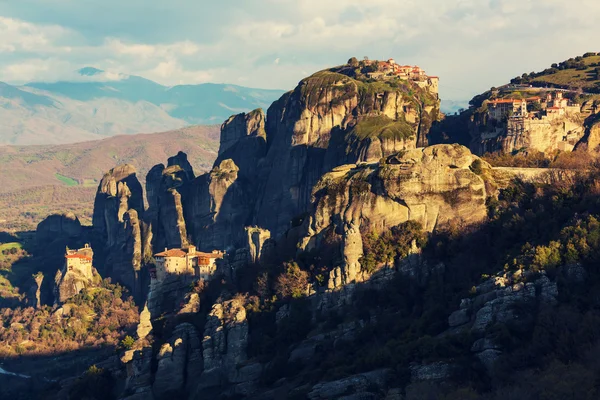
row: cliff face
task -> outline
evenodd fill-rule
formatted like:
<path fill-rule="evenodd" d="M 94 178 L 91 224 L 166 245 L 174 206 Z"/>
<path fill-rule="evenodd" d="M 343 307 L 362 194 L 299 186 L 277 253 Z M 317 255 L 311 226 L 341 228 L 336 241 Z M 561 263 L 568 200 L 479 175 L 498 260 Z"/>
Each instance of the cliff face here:
<path fill-rule="evenodd" d="M 137 178 L 135 167 L 128 165 L 122 165 L 111 170 L 104 176 L 99 185 L 94 204 L 93 223 L 94 230 L 101 239 L 105 247 L 102 251 L 106 258 L 103 270 L 105 274 L 129 288 L 136 299 L 142 299 L 147 281 L 146 274 L 139 274 L 142 267 L 142 259 L 146 242 L 143 234 L 149 231 L 143 227 L 144 208 L 142 187 Z"/>
<path fill-rule="evenodd" d="M 78 294 L 84 289 L 92 287 L 98 280 L 99 276 L 96 270 L 92 265 L 93 251 L 87 247 L 79 254 L 89 258 L 89 262 L 79 262 L 79 258 L 74 259 L 75 262 L 66 262 L 62 269 L 58 270 L 55 276 L 55 285 L 54 289 L 55 295 L 55 304 L 61 304 Z"/>
<path fill-rule="evenodd" d="M 157 164 L 146 178 L 147 211 L 138 199 L 135 172 L 125 166 L 108 173 L 99 187 L 93 224 L 106 239 L 108 249 L 116 259 L 128 259 L 131 274 L 127 283 L 135 289 L 146 257 L 159 250 L 195 244 L 202 251 L 227 250 L 231 269 L 273 258 L 276 252 L 292 258 L 295 252 L 319 248 L 326 230 L 339 232 L 343 262 L 331 271 L 329 288 L 334 289 L 352 281 L 365 279 L 360 263 L 363 250 L 362 231 L 383 230 L 409 220 L 418 220 L 430 231 L 454 217 L 475 223 L 485 216 L 484 200 L 487 194 L 483 179 L 468 169 L 478 159 L 461 146 L 439 146 L 423 150 L 426 135 L 439 111 L 437 92 L 425 84 L 406 80 L 358 80 L 337 70 L 320 72 L 306 79 L 270 107 L 266 115 L 262 110 L 232 116 L 221 127 L 221 146 L 213 170 L 196 178 L 183 152 L 168 160 L 167 166 Z M 129 389 L 163 398 L 176 394 L 198 394 L 198 399 L 208 393 L 244 396 L 255 391 L 265 364 L 249 361 L 247 353 L 249 329 L 244 300 L 224 294 L 213 304 L 200 304 L 199 295 L 188 296 L 193 275 L 173 275 L 152 284 L 143 313 L 145 324 L 135 346 L 123 360 L 127 367 Z M 202 323 L 181 323 L 182 313 L 193 321 L 201 308 L 206 318 Z M 156 352 L 152 353 L 146 338 L 154 334 Z M 122 280 L 126 272 L 117 270 Z"/>
<path fill-rule="evenodd" d="M 269 148 L 265 160 L 264 188 L 258 199 L 254 221 L 258 225 L 269 229 L 276 238 L 288 229 L 291 219 L 308 211 L 311 199 L 311 190 L 322 174 L 339 165 L 350 163 L 375 161 L 400 150 L 414 148 L 428 129 L 426 120 L 435 118 L 436 108 L 431 106 L 430 115 L 426 110 L 428 102 L 436 104 L 429 93 L 416 87 L 412 88 L 421 95 L 408 96 L 410 83 L 397 87 L 385 82 L 365 83 L 336 72 L 324 71 L 303 80 L 295 90 L 285 95 L 270 107 L 267 116 L 267 140 Z M 428 118 L 420 118 L 420 109 Z"/>
<path fill-rule="evenodd" d="M 384 162 L 358 165 L 354 164 L 337 167 L 332 172 L 325 174 L 313 190 L 314 207 L 305 224 L 306 233 L 299 243 L 299 249 L 308 250 L 319 248 L 328 232 L 341 232 L 343 264 L 331 274 L 330 289 L 355 281 L 363 280 L 359 262 L 363 250 L 361 233 L 381 232 L 410 220 L 419 222 L 428 232 L 451 221 L 461 221 L 467 225 L 482 221 L 487 213 L 485 202 L 489 195 L 483 178 L 470 170 L 476 160 L 486 169 L 487 165 L 461 145 L 436 145 L 402 152 L 390 157 Z"/>
<path fill-rule="evenodd" d="M 244 227 L 253 225 L 269 230 L 274 238 L 278 238 L 290 228 L 292 219 L 308 212 L 310 208 L 312 188 L 323 174 L 340 165 L 359 162 L 373 162 L 402 150 L 411 149 L 426 143 L 425 138 L 433 120 L 437 119 L 439 104 L 436 93 L 428 87 L 411 81 L 391 80 L 372 81 L 358 80 L 333 70 L 320 72 L 300 82 L 296 89 L 284 95 L 270 107 L 266 116 L 261 110 L 233 116 L 222 125 L 219 155 L 212 171 L 192 180 L 193 174 L 183 174 L 188 168 L 178 161 L 169 162 L 169 167 L 156 166 L 147 176 L 148 209 L 148 218 L 152 220 L 154 248 L 186 246 L 188 239 L 205 251 L 216 249 L 236 249 L 245 241 Z M 185 159 L 181 154 L 176 159 Z"/>
<path fill-rule="evenodd" d="M 463 143 L 469 146 L 472 152 L 479 155 L 494 152 L 510 153 L 525 150 L 547 153 L 558 151 L 569 151 L 586 148 L 588 142 L 591 138 L 593 146 L 594 139 L 589 134 L 598 109 L 594 99 L 581 102 L 574 91 L 558 91 L 554 89 L 529 88 L 524 91 L 509 85 L 477 96 L 471 102 L 471 107 L 460 115 L 448 118 L 448 123 L 441 123 L 437 128 L 450 136 L 452 141 L 469 140 L 462 138 L 465 132 L 469 132 L 470 142 Z"/>

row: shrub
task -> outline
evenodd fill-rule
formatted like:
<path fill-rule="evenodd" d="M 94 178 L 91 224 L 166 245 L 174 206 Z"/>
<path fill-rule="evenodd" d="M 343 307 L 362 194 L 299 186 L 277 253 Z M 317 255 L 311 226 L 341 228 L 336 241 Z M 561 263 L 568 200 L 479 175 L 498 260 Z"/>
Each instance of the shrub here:
<path fill-rule="evenodd" d="M 122 340 L 120 344 L 123 349 L 130 350 L 133 346 L 135 343 L 135 339 L 132 337 L 128 335 Z"/>
<path fill-rule="evenodd" d="M 308 283 L 308 273 L 302 270 L 296 262 L 284 263 L 285 272 L 279 275 L 276 280 L 275 287 L 275 292 L 280 299 L 289 298 L 299 298 L 305 296 Z"/>
<path fill-rule="evenodd" d="M 413 221 L 409 221 L 392 228 L 380 235 L 375 232 L 371 232 L 363 235 L 363 257 L 360 258 L 361 269 L 368 273 L 373 273 L 380 264 L 385 263 L 390 263 L 405 257 L 409 254 L 414 242 L 418 247 L 422 247 L 426 244 L 427 236 L 423 231 L 420 223 Z"/>

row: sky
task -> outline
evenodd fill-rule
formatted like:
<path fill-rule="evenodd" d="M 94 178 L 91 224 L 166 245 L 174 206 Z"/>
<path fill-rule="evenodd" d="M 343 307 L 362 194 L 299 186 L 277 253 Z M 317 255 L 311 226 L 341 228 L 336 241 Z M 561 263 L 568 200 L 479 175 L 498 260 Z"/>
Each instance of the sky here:
<path fill-rule="evenodd" d="M 440 76 L 441 99 L 464 100 L 525 72 L 542 70 L 551 64 L 591 51 L 600 51 L 597 38 L 600 33 L 600 2 L 596 0 L 223 0 L 216 1 L 195 0 L 0 0 L 0 81 L 17 84 L 34 81 L 74 80 L 74 71 L 85 66 L 92 66 L 107 71 L 106 79 L 118 79 L 124 74 L 139 75 L 165 85 L 207 83 L 226 83 L 269 89 L 292 89 L 303 78 L 321 69 L 345 63 L 350 57 L 378 59 L 394 58 L 398 63 L 422 66 L 428 74 Z"/>

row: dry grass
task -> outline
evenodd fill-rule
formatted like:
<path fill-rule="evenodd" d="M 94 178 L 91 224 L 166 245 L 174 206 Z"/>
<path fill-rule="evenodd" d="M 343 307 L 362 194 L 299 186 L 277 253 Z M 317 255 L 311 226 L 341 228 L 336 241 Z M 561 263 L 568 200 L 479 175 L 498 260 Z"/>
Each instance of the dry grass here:
<path fill-rule="evenodd" d="M 186 152 L 196 174 L 204 173 L 210 169 L 217 155 L 219 131 L 218 127 L 197 126 L 165 133 L 119 136 L 100 141 L 54 146 L 8 146 L 0 147 L 0 218 L 0 230 L 8 232 L 35 230 L 38 223 L 52 213 L 74 212 L 84 224 L 91 224 L 92 208 L 97 185 L 104 173 L 118 164 L 127 163 L 134 165 L 138 171 L 138 177 L 143 185 L 147 172 L 155 165 L 161 163 L 166 164 L 168 157 L 175 155 L 179 151 Z"/>

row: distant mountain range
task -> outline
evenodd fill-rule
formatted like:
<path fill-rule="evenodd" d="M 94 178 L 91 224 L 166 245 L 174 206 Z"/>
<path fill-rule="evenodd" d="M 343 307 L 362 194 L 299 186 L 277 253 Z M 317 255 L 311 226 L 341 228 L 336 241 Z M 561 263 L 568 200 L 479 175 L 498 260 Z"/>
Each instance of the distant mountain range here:
<path fill-rule="evenodd" d="M 105 173 L 116 165 L 128 163 L 136 167 L 139 180 L 144 184 L 146 175 L 151 168 L 160 163 L 166 163 L 167 159 L 183 150 L 197 175 L 210 170 L 217 156 L 220 132 L 218 126 L 191 126 L 164 133 L 121 135 L 101 140 L 70 144 L 30 146 L 0 146 L 0 231 L 15 231 L 35 229 L 37 224 L 51 213 L 75 212 L 85 223 L 90 223 L 93 200 L 99 181 Z"/>
<path fill-rule="evenodd" d="M 168 87 L 138 76 L 107 73 L 97 68 L 87 67 L 78 71 L 77 79 L 52 83 L 40 82 L 29 83 L 23 86 L 13 86 L 0 81 L 0 144 L 58 144 L 100 139 L 119 134 L 147 133 L 171 130 L 194 124 L 220 124 L 232 114 L 259 108 L 266 108 L 284 93 L 279 90 L 253 89 L 234 85 L 220 84 L 183 85 Z"/>

